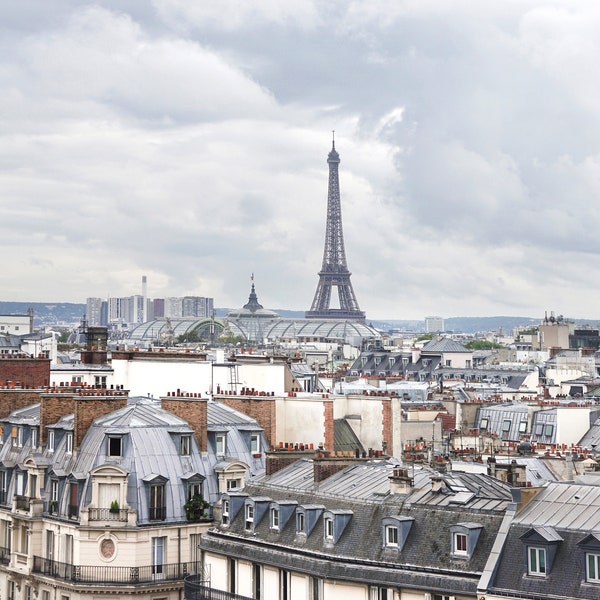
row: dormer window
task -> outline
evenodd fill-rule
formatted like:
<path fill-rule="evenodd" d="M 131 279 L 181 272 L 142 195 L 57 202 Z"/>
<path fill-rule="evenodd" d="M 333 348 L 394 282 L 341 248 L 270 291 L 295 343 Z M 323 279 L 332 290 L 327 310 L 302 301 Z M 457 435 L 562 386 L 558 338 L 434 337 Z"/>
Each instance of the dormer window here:
<path fill-rule="evenodd" d="M 229 500 L 223 499 L 222 502 L 222 508 L 221 521 L 222 525 L 229 525 L 230 513 L 230 505 Z"/>
<path fill-rule="evenodd" d="M 329 517 L 330 518 L 325 518 L 324 522 L 325 536 L 328 540 L 329 539 L 333 540 L 334 534 L 334 523 L 333 518 Z"/>
<path fill-rule="evenodd" d="M 226 436 L 224 433 L 216 434 L 215 438 L 216 454 L 219 455 L 224 455 L 226 452 Z"/>
<path fill-rule="evenodd" d="M 383 542 L 384 548 L 388 548 L 397 552 L 401 551 L 407 539 L 415 518 L 402 516 L 387 517 L 382 520 Z"/>
<path fill-rule="evenodd" d="M 66 436 L 66 443 L 65 452 L 68 454 L 72 454 L 73 450 L 73 433 L 68 432 Z"/>
<path fill-rule="evenodd" d="M 273 506 L 270 510 L 270 528 L 272 529 L 279 530 L 279 508 Z"/>
<path fill-rule="evenodd" d="M 54 430 L 50 430 L 48 431 L 48 435 L 47 448 L 48 452 L 54 452 L 55 448 L 55 432 Z"/>
<path fill-rule="evenodd" d="M 387 525 L 385 528 L 385 545 L 389 547 L 398 547 L 398 527 L 393 525 Z"/>
<path fill-rule="evenodd" d="M 180 456 L 191 456 L 191 435 L 182 435 L 180 439 Z"/>
<path fill-rule="evenodd" d="M 463 533 L 454 533 L 453 548 L 453 553 L 456 555 L 462 555 L 467 556 L 467 535 Z"/>
<path fill-rule="evenodd" d="M 302 511 L 297 514 L 296 523 L 296 529 L 297 533 L 305 533 L 305 515 Z"/>
<path fill-rule="evenodd" d="M 546 574 L 546 549 L 542 547 L 538 547 L 530 546 L 528 549 L 528 575 L 545 576 Z"/>
<path fill-rule="evenodd" d="M 483 526 L 478 523 L 466 522 L 464 523 L 459 523 L 452 527 L 450 531 L 451 535 L 451 553 L 454 558 L 470 559 L 473 555 L 477 542 Z"/>
<path fill-rule="evenodd" d="M 487 417 L 483 417 L 480 421 L 480 429 L 483 430 L 487 430 L 488 428 L 489 419 Z"/>
<path fill-rule="evenodd" d="M 257 454 L 261 452 L 260 445 L 260 436 L 257 432 L 256 434 L 251 434 L 250 441 L 250 450 L 252 454 Z"/>
<path fill-rule="evenodd" d="M 594 584 L 600 584 L 600 532 L 596 531 L 589 534 L 582 540 L 578 544 L 584 553 L 585 557 L 585 581 Z"/>
<path fill-rule="evenodd" d="M 549 526 L 543 527 L 533 527 L 520 537 L 526 547 L 527 575 L 538 577 L 545 577 L 551 572 L 553 560 L 559 544 L 563 540 L 553 528 Z"/>
<path fill-rule="evenodd" d="M 38 440 L 38 430 L 36 427 L 32 427 L 31 430 L 31 446 L 34 450 L 35 449 L 37 448 Z"/>
<path fill-rule="evenodd" d="M 254 504 L 246 504 L 245 511 L 245 526 L 246 530 L 252 530 L 254 526 Z"/>
<path fill-rule="evenodd" d="M 122 436 L 108 436 L 108 441 L 107 456 L 116 458 L 122 456 Z"/>
<path fill-rule="evenodd" d="M 16 426 L 14 427 L 13 428 L 13 435 L 14 445 L 18 448 L 22 448 L 23 446 L 23 428 L 20 426 Z"/>

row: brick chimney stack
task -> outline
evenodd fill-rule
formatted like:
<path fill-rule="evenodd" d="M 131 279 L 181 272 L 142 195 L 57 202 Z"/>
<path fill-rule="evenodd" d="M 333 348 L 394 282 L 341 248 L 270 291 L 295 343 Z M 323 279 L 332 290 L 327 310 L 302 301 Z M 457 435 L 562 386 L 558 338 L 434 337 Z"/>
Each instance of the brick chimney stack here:
<path fill-rule="evenodd" d="M 191 395 L 187 393 L 184 397 L 178 389 L 177 395 L 174 394 L 166 397 L 161 398 L 161 407 L 165 410 L 186 421 L 194 431 L 194 436 L 201 452 L 205 454 L 208 450 L 207 445 L 207 398 L 201 398 L 199 394 Z"/>

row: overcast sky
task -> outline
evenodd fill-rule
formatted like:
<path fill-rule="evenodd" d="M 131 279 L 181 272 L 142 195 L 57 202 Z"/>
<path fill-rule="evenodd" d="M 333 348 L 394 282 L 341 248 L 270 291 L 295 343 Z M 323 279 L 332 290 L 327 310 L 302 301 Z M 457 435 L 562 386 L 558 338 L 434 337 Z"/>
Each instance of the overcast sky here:
<path fill-rule="evenodd" d="M 331 130 L 340 156 L 340 183 L 346 256 L 359 306 L 371 319 L 515 315 L 542 318 L 546 310 L 574 318 L 600 318 L 600 2 L 569 0 L 218 0 L 104 0 L 21 0 L 0 5 L 0 300 L 85 302 L 86 296 L 126 296 L 141 293 L 141 275 L 148 275 L 148 297 L 195 295 L 214 297 L 216 307 L 239 307 L 247 301 L 252 272 L 261 304 L 268 308 L 308 309 L 313 299 L 323 255 Z"/>

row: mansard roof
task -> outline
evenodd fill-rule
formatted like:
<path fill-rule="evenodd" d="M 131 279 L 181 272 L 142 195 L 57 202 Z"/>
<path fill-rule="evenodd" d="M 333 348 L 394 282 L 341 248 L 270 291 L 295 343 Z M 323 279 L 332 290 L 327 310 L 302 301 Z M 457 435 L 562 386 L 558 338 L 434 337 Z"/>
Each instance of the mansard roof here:
<path fill-rule="evenodd" d="M 434 338 L 423 346 L 422 353 L 472 353 L 472 351 L 468 349 L 461 343 L 453 339 L 444 337 L 445 338 Z"/>

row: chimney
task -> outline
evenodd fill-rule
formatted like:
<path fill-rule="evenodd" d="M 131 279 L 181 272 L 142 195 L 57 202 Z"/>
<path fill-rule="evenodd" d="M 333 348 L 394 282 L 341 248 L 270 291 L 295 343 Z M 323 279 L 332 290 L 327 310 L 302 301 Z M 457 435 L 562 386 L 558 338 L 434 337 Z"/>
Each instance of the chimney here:
<path fill-rule="evenodd" d="M 198 393 L 197 397 L 177 396 L 161 397 L 161 407 L 165 410 L 186 421 L 194 431 L 194 436 L 201 452 L 205 454 L 208 450 L 207 445 L 207 398 L 200 398 Z"/>
<path fill-rule="evenodd" d="M 438 476 L 432 476 L 431 478 L 432 492 L 435 493 L 439 493 L 442 491 L 443 479 L 442 477 Z"/>
<path fill-rule="evenodd" d="M 496 477 L 496 460 L 494 456 L 490 456 L 487 460 L 488 464 L 487 469 L 487 474 L 491 476 L 492 477 Z"/>
<path fill-rule="evenodd" d="M 565 458 L 566 464 L 565 480 L 568 482 L 574 482 L 574 471 L 573 456 L 571 452 L 567 453 Z"/>
<path fill-rule="evenodd" d="M 390 493 L 394 495 L 406 495 L 410 493 L 414 484 L 414 480 L 408 474 L 408 469 L 399 467 L 394 467 L 392 476 L 389 477 L 390 483 Z"/>

